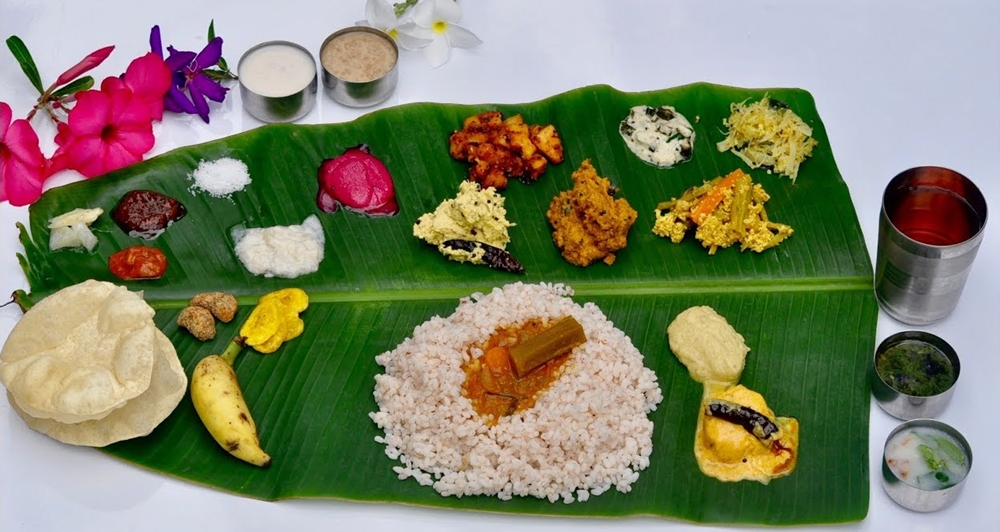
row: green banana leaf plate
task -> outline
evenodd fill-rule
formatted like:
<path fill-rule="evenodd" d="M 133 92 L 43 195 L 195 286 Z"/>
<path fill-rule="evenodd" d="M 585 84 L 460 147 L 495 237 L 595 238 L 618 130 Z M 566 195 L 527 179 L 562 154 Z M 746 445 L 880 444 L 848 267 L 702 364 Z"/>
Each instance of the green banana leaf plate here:
<path fill-rule="evenodd" d="M 411 504 L 481 511 L 572 516 L 658 516 L 698 522 L 782 525 L 863 520 L 869 502 L 867 360 L 874 347 L 877 306 L 873 295 L 871 263 L 848 189 L 836 167 L 828 138 L 810 93 L 795 89 L 751 89 L 697 84 L 659 91 L 626 94 L 607 86 L 584 87 L 534 103 L 515 105 L 456 105 L 420 103 L 380 110 L 349 123 L 324 125 L 270 125 L 223 139 L 176 150 L 98 178 L 50 190 L 30 210 L 30 231 L 20 231 L 25 253 L 19 257 L 35 298 L 89 278 L 118 282 L 106 269 L 109 254 L 144 241 L 129 237 L 104 215 L 92 227 L 101 242 L 93 253 L 47 251 L 49 217 L 79 207 L 101 207 L 108 213 L 127 191 L 150 188 L 180 199 L 189 212 L 152 243 L 166 253 L 170 267 L 160 280 L 128 283 L 157 309 L 156 323 L 171 338 L 189 375 L 199 358 L 222 351 L 261 293 L 296 285 L 311 294 L 305 333 L 271 356 L 245 352 L 234 365 L 273 465 L 261 470 L 229 457 L 206 433 L 188 398 L 149 436 L 108 446 L 104 452 L 171 476 L 257 499 L 320 498 Z M 651 463 L 628 493 L 611 492 L 570 505 L 529 498 L 501 501 L 492 497 L 444 497 L 412 480 L 398 481 L 368 413 L 378 410 L 373 395 L 376 355 L 393 348 L 430 316 L 451 314 L 462 296 L 518 281 L 564 283 L 574 288 L 577 302 L 594 301 L 634 342 L 658 377 L 665 399 L 650 416 L 655 425 Z M 800 458 L 794 474 L 765 485 L 755 482 L 723 483 L 701 474 L 693 457 L 693 438 L 701 390 L 669 350 L 664 327 L 681 311 L 691 305 L 712 305 L 742 333 L 751 349 L 741 383 L 762 393 L 778 415 L 797 417 L 801 424 Z M 712 257 L 692 237 L 677 245 L 651 234 L 655 205 L 707 180 L 745 166 L 735 155 L 716 151 L 732 103 L 765 95 L 784 101 L 813 128 L 818 145 L 795 181 L 759 170 L 749 172 L 771 194 L 769 218 L 792 225 L 796 233 L 781 245 L 761 254 L 724 248 Z M 413 221 L 456 193 L 468 166 L 448 156 L 448 136 L 471 114 L 491 109 L 521 114 L 529 124 L 555 124 L 564 142 L 566 159 L 529 186 L 513 181 L 505 193 L 512 239 L 507 249 L 527 267 L 523 276 L 452 262 L 412 236 Z M 553 196 L 571 186 L 570 174 L 586 159 L 613 181 L 640 215 L 614 265 L 598 263 L 584 269 L 565 262 L 553 244 L 545 212 Z M 393 217 L 371 218 L 343 210 L 327 215 L 316 208 L 317 170 L 323 160 L 365 142 L 393 174 L 401 213 Z M 296 224 L 317 213 L 326 233 L 326 255 L 318 272 L 292 280 L 256 277 L 243 268 L 233 252 L 230 228 Z M 694 123 L 697 137 L 693 160 L 672 169 L 661 170 L 637 160 L 619 136 L 618 125 L 633 105 L 673 105 Z M 244 307 L 213 341 L 200 343 L 175 325 L 176 315 L 193 294 L 217 289 L 235 293 Z M 230 156 L 247 162 L 253 182 L 230 200 L 192 193 L 188 174 L 202 161 Z"/>

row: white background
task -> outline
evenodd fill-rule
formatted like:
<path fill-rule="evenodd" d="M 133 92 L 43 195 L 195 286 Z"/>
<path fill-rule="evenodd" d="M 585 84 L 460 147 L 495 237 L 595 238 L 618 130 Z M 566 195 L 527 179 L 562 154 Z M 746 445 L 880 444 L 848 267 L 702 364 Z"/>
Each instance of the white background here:
<path fill-rule="evenodd" d="M 1000 320 L 998 190 L 1000 174 L 1000 3 L 993 1 L 672 2 L 483 0 L 461 3 L 466 10 L 462 23 L 486 42 L 475 50 L 456 50 L 448 64 L 432 70 L 417 51 L 402 54 L 398 91 L 381 107 L 420 101 L 467 103 L 532 101 L 585 85 L 605 83 L 626 91 L 661 89 L 698 81 L 749 87 L 800 87 L 813 93 L 842 174 L 850 188 L 871 255 L 874 260 L 879 203 L 884 185 L 898 172 L 917 165 L 942 165 L 963 172 L 982 188 L 991 212 L 982 247 L 957 310 L 948 319 L 924 328 L 948 340 L 958 350 L 964 367 L 953 401 L 939 419 L 960 429 L 974 446 L 975 462 L 961 498 L 950 509 L 927 515 L 906 511 L 888 500 L 878 481 L 884 437 L 899 422 L 872 405 L 870 438 L 871 506 L 864 522 L 813 530 L 997 531 L 1000 527 L 1000 439 L 997 406 L 1000 402 Z M 0 531 L 30 530 L 356 530 L 511 530 L 714 530 L 709 527 L 654 518 L 592 519 L 539 518 L 319 500 L 266 503 L 217 492 L 139 469 L 93 450 L 66 446 L 28 429 L 0 398 Z M 289 39 L 315 51 L 327 35 L 364 17 L 364 1 L 281 1 L 177 0 L 161 2 L 1 0 L 0 37 L 20 36 L 31 49 L 46 84 L 91 51 L 113 43 L 118 48 L 94 74 L 97 79 L 122 72 L 129 61 L 147 51 L 149 28 L 159 23 L 165 43 L 184 49 L 201 49 L 210 18 L 225 41 L 224 54 L 233 67 L 245 49 L 264 40 Z M 256 128 L 261 124 L 243 112 L 237 90 L 222 105 L 214 104 L 210 126 L 193 117 L 168 114 L 157 130 L 155 153 Z M 13 222 L 27 220 L 27 208 L 0 207 L 0 295 L 28 286 L 14 259 L 20 249 Z M 22 118 L 37 96 L 7 49 L 0 50 L 0 97 Z M 370 111 L 342 108 L 320 94 L 315 108 L 302 123 L 344 122 Z M 14 308 L 0 309 L 0 338 L 5 338 L 20 315 Z M 876 341 L 908 327 L 881 314 Z M 36 121 L 47 154 L 53 149 L 51 129 Z M 53 186 L 75 179 L 69 172 L 53 177 Z"/>

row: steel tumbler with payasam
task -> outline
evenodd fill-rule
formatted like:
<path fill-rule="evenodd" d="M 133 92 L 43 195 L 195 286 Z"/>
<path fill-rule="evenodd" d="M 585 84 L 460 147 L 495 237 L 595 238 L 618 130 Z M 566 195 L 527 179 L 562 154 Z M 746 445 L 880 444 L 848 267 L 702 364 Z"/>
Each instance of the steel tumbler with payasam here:
<path fill-rule="evenodd" d="M 972 181 L 957 172 L 942 167 L 918 167 L 904 171 L 893 178 L 886 187 L 881 207 L 874 288 L 879 304 L 892 317 L 907 324 L 926 325 L 942 319 L 952 312 L 958 303 L 982 239 L 987 217 L 987 204 L 981 192 Z"/>

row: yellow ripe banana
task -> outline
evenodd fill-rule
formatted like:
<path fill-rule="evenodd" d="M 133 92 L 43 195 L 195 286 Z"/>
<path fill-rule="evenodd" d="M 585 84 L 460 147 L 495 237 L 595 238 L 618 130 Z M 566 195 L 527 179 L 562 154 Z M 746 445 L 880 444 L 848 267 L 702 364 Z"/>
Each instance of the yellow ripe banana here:
<path fill-rule="evenodd" d="M 256 428 L 240 388 L 236 374 L 231 365 L 220 355 L 210 355 L 201 360 L 194 370 L 190 383 L 191 398 L 195 408 L 203 423 L 215 440 L 228 452 L 237 458 L 259 467 L 268 467 L 272 459 L 260 446 Z"/>

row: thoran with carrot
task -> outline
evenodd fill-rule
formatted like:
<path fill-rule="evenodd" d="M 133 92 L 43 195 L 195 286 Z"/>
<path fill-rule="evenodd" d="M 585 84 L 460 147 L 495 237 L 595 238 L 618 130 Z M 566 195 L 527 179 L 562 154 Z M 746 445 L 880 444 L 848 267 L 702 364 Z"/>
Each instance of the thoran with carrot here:
<path fill-rule="evenodd" d="M 754 184 L 749 175 L 738 169 L 724 177 L 719 177 L 684 192 L 681 197 L 658 205 L 655 212 L 656 219 L 652 232 L 675 243 L 681 242 L 689 229 L 695 228 L 695 238 L 713 254 L 720 248 L 725 248 L 739 242 L 742 251 L 750 249 L 759 253 L 778 245 L 792 234 L 793 230 L 790 226 L 769 220 L 763 204 L 771 198 L 759 184 Z"/>

